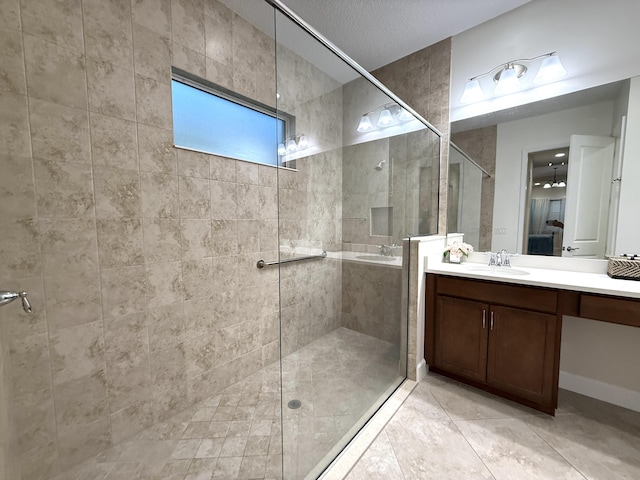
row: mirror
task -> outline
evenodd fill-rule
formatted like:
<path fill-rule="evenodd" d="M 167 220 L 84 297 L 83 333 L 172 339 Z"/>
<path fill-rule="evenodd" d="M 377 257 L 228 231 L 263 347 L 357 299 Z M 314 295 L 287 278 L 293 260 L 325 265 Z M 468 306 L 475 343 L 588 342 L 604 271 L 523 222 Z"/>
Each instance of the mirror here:
<path fill-rule="evenodd" d="M 630 172 L 624 179 L 631 185 L 634 173 L 631 168 L 636 158 L 624 155 L 626 127 L 625 123 L 630 111 L 640 107 L 634 103 L 636 79 L 618 82 L 451 123 L 451 140 L 485 170 L 496 173 L 492 182 L 482 181 L 482 200 L 495 197 L 495 201 L 482 207 L 483 211 L 477 217 L 479 224 L 461 231 L 477 240 L 478 250 L 498 250 L 505 248 L 510 252 L 565 256 L 583 256 L 591 258 L 604 258 L 605 254 L 622 253 L 617 249 L 634 241 L 631 235 L 637 238 L 638 232 L 629 232 L 628 226 L 617 225 L 619 210 L 633 207 L 627 204 L 636 201 L 633 196 L 628 200 L 619 195 L 623 167 Z M 546 155 L 564 152 L 567 158 L 573 158 L 569 146 L 574 135 L 610 138 L 612 143 L 610 151 L 611 163 L 601 176 L 610 173 L 606 195 L 603 195 L 599 205 L 580 208 L 593 201 L 586 198 L 577 201 L 572 211 L 562 202 L 552 202 L 556 216 L 563 215 L 563 219 L 550 217 L 546 210 L 542 219 L 536 211 L 534 220 L 531 208 L 536 199 L 545 198 L 556 200 L 565 196 L 557 194 L 559 190 L 566 190 L 568 196 L 576 193 L 580 176 L 585 174 L 579 167 L 573 170 L 570 162 L 555 162 Z M 604 244 L 599 254 L 579 255 L 586 247 L 576 247 L 579 238 L 585 237 L 590 242 L 598 241 Z M 581 211 L 581 221 L 568 239 L 563 224 L 577 222 L 578 215 L 575 210 Z M 566 188 L 542 188 L 547 181 L 553 185 L 555 171 L 556 185 L 565 180 Z M 599 226 L 604 222 L 605 228 L 595 232 L 584 226 L 589 224 Z M 450 171 L 455 178 L 459 168 L 452 163 Z M 538 242 L 552 242 L 542 248 Z M 532 227 L 533 220 L 544 225 Z M 453 207 L 461 209 L 457 202 L 452 202 Z M 555 225 L 545 223 L 556 219 Z M 481 225 L 486 226 L 479 235 Z M 492 227 L 486 229 L 487 221 Z M 564 234 L 564 241 L 558 238 Z"/>

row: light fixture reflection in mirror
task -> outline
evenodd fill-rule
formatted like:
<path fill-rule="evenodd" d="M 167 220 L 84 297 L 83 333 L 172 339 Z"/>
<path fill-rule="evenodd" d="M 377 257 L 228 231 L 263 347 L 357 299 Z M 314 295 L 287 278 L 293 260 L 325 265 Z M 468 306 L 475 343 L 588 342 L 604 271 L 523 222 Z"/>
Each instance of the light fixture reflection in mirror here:
<path fill-rule="evenodd" d="M 528 59 L 518 59 L 510 61 L 495 67 L 486 72 L 470 78 L 467 83 L 460 101 L 463 104 L 476 103 L 492 95 L 497 96 L 505 95 L 522 90 L 523 86 L 520 80 L 526 75 L 530 65 L 539 59 L 543 59 L 532 82 L 536 85 L 542 85 L 556 82 L 568 74 L 563 66 L 557 52 L 551 52 Z M 492 92 L 488 93 L 483 90 L 480 79 L 493 74 L 493 80 L 496 85 Z"/>
<path fill-rule="evenodd" d="M 401 124 L 413 120 L 414 118 L 411 114 L 394 102 L 388 104 L 381 105 L 372 111 L 362 115 L 358 124 L 357 131 L 363 133 L 369 132 L 378 128 L 386 128 L 391 126 Z M 375 119 L 375 125 L 373 120 L 373 119 Z"/>

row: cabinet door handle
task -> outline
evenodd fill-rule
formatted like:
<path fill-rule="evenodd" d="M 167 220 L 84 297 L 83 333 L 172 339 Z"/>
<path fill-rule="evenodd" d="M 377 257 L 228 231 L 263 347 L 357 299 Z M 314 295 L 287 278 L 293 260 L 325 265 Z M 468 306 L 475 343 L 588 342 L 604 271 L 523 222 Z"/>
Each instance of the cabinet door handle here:
<path fill-rule="evenodd" d="M 484 308 L 482 311 L 482 328 L 485 329 L 486 327 L 486 311 Z"/>
<path fill-rule="evenodd" d="M 491 311 L 490 322 L 490 330 L 493 330 L 494 328 L 494 313 L 495 312 Z"/>

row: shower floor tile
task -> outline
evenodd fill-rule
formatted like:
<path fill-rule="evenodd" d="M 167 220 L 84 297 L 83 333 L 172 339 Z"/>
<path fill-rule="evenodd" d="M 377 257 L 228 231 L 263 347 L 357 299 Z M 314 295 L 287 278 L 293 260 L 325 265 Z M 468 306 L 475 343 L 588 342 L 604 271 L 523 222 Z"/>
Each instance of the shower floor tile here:
<path fill-rule="evenodd" d="M 208 480 L 220 478 L 229 479 L 302 479 L 339 442 L 352 427 L 391 385 L 400 383 L 398 346 L 345 328 L 339 328 L 286 357 L 281 363 L 272 364 L 216 395 L 163 422 L 151 427 L 50 480 Z M 300 408 L 290 409 L 286 404 L 291 400 L 300 400 Z M 283 412 L 280 406 L 280 375 L 282 371 Z"/>

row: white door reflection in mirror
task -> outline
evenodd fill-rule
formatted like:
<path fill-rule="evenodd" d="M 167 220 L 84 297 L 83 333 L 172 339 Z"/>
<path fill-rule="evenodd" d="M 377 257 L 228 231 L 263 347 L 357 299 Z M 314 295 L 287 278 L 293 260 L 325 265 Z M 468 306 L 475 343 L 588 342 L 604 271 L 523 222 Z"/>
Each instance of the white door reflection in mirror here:
<path fill-rule="evenodd" d="M 571 135 L 570 140 L 565 225 L 564 224 L 563 256 L 588 258 L 604 258 L 607 234 L 610 191 L 611 187 L 614 145 L 614 138 L 601 136 Z"/>

